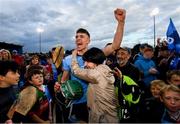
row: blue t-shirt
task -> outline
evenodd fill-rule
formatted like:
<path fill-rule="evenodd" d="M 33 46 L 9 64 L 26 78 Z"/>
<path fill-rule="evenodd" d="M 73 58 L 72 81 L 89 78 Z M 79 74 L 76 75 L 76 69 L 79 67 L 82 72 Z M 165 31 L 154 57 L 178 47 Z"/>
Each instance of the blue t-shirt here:
<path fill-rule="evenodd" d="M 82 95 L 81 99 L 77 100 L 74 100 L 73 103 L 76 104 L 87 102 L 87 96 L 86 98 L 88 84 L 87 82 L 81 79 L 80 79 L 73 74 L 71 70 L 72 55 L 70 55 L 66 57 L 63 59 L 63 65 L 62 65 L 64 70 L 67 71 L 69 71 L 70 75 L 70 80 L 75 80 L 80 81 L 78 82 L 82 85 L 83 89 L 83 97 Z M 80 68 L 84 68 L 84 60 L 83 62 L 82 56 L 77 56 L 77 61 L 80 67 Z"/>

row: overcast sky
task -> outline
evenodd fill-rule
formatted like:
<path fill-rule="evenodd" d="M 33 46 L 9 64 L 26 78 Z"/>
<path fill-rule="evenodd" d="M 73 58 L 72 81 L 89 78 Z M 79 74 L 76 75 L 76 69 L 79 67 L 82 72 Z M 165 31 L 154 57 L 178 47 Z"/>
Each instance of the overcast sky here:
<path fill-rule="evenodd" d="M 39 33 L 35 30 L 39 27 L 45 29 L 41 36 L 42 45 L 42 51 L 45 52 L 49 51 L 52 47 L 59 44 L 65 47 L 65 49 L 71 49 L 75 47 L 74 36 L 77 29 L 81 27 L 86 28 L 90 32 L 91 36 L 91 40 L 90 47 L 94 46 L 102 48 L 107 43 L 112 41 L 117 24 L 117 21 L 115 20 L 113 11 L 117 8 L 124 8 L 127 12 L 125 28 L 124 36 L 122 46 L 127 46 L 132 47 L 138 43 L 142 43 L 146 42 L 153 45 L 153 17 L 149 15 L 153 9 L 157 7 L 159 8 L 159 13 L 156 17 L 156 37 L 165 37 L 166 32 L 169 22 L 169 18 L 172 18 L 175 26 L 180 34 L 180 0 L 0 0 L 0 42 L 14 43 L 18 44 L 23 45 L 24 52 L 39 52 Z"/>

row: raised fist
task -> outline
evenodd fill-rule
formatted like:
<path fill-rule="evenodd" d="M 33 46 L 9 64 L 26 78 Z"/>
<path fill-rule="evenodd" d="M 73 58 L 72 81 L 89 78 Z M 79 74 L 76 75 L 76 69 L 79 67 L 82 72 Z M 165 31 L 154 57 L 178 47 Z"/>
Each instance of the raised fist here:
<path fill-rule="evenodd" d="M 124 23 L 125 22 L 126 12 L 124 9 L 117 8 L 114 12 L 115 18 L 116 18 L 118 22 L 123 22 Z"/>

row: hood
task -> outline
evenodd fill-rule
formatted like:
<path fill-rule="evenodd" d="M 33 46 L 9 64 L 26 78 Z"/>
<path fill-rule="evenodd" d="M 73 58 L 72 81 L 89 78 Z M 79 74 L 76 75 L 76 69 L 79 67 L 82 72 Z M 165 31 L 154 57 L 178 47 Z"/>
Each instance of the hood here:
<path fill-rule="evenodd" d="M 144 58 L 142 54 L 139 53 L 137 56 L 137 60 L 142 60 Z"/>
<path fill-rule="evenodd" d="M 96 67 L 96 68 L 103 76 L 109 83 L 114 83 L 115 79 L 113 73 L 113 72 L 107 65 L 101 64 Z"/>

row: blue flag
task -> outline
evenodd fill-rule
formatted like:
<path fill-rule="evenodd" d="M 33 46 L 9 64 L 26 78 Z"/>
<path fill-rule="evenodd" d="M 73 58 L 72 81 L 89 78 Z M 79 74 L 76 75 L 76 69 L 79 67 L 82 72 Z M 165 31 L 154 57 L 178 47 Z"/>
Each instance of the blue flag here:
<path fill-rule="evenodd" d="M 172 51 L 175 51 L 176 53 L 180 53 L 180 38 L 178 33 L 173 23 L 171 18 L 170 17 L 170 22 L 166 33 L 168 44 L 168 49 Z"/>

